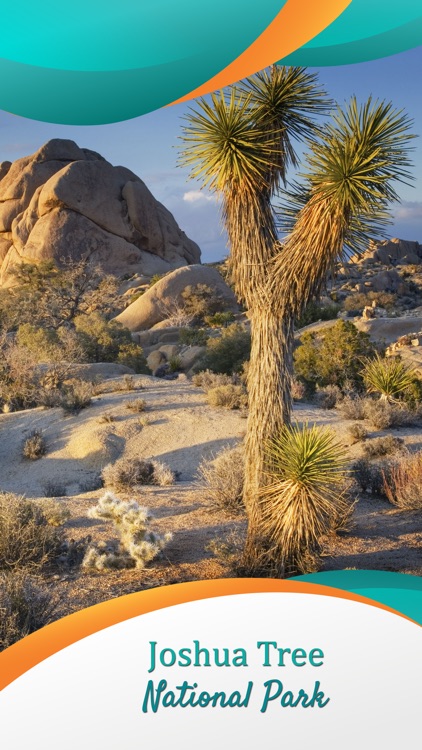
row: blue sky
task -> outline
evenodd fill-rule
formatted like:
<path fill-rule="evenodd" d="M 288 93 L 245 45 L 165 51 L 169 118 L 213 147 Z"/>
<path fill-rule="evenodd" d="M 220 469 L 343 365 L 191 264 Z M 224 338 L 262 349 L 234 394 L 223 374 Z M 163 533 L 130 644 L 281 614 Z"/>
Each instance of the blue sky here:
<path fill-rule="evenodd" d="M 13 160 L 33 152 L 51 138 L 71 138 L 81 146 L 97 150 L 113 164 L 126 166 L 142 178 L 156 197 L 172 211 L 182 229 L 201 246 L 203 261 L 219 260 L 227 254 L 224 236 L 221 231 L 217 204 L 213 197 L 204 192 L 199 192 L 196 184 L 188 180 L 187 172 L 176 166 L 178 141 L 183 117 L 190 105 L 182 104 L 163 109 L 135 119 L 115 124 L 98 126 L 64 126 L 35 121 L 0 112 L 0 161 Z M 361 101 L 371 94 L 376 98 L 391 100 L 397 108 L 404 108 L 414 120 L 414 133 L 422 136 L 422 89 L 421 84 L 422 46 L 397 55 L 370 62 L 344 66 L 322 68 L 318 70 L 320 79 L 333 99 L 342 104 L 354 93 Z M 422 140 L 415 140 L 415 150 L 413 155 L 415 180 L 411 187 L 404 185 L 398 187 L 403 202 L 394 209 L 394 223 L 388 230 L 388 235 L 422 242 Z"/>

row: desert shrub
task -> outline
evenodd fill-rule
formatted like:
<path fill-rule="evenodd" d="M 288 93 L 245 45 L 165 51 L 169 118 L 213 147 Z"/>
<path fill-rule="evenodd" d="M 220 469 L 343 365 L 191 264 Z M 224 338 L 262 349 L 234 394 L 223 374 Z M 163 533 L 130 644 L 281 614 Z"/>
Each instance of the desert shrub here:
<path fill-rule="evenodd" d="M 402 448 L 403 444 L 403 440 L 388 434 L 387 436 L 372 439 L 367 441 L 364 446 L 364 451 L 367 456 L 371 458 L 384 456 L 396 452 Z"/>
<path fill-rule="evenodd" d="M 177 355 L 174 355 L 168 360 L 169 370 L 171 373 L 180 372 L 182 366 L 182 362 L 181 357 Z"/>
<path fill-rule="evenodd" d="M 179 340 L 180 344 L 188 346 L 205 346 L 209 338 L 208 334 L 205 330 L 201 329 L 193 328 L 181 328 L 179 335 Z"/>
<path fill-rule="evenodd" d="M 235 321 L 235 317 L 233 312 L 229 311 L 223 312 L 217 312 L 212 315 L 205 316 L 205 322 L 209 327 L 214 328 L 226 327 L 231 324 Z"/>
<path fill-rule="evenodd" d="M 94 388 L 92 384 L 81 379 L 73 378 L 65 383 L 60 393 L 59 403 L 65 412 L 70 414 L 77 413 L 91 404 Z"/>
<path fill-rule="evenodd" d="M 16 571 L 0 574 L 0 650 L 3 650 L 52 621 L 57 605 L 48 588 L 39 580 L 24 571 Z"/>
<path fill-rule="evenodd" d="M 347 395 L 337 404 L 337 408 L 341 416 L 346 419 L 361 420 L 365 419 L 365 408 L 364 399 L 357 395 L 353 396 Z"/>
<path fill-rule="evenodd" d="M 362 312 L 365 306 L 372 306 L 373 302 L 375 302 L 377 307 L 385 308 L 386 310 L 391 311 L 394 307 L 397 301 L 397 295 L 389 292 L 377 292 L 371 291 L 367 293 L 356 292 L 348 295 L 344 301 L 343 306 L 344 310 L 350 312 Z"/>
<path fill-rule="evenodd" d="M 219 535 L 211 540 L 207 545 L 205 549 L 213 554 L 221 564 L 229 570 L 233 576 L 242 575 L 244 571 L 242 564 L 242 557 L 245 544 L 245 535 L 240 528 L 231 528 L 228 533 L 223 536 Z"/>
<path fill-rule="evenodd" d="M 236 385 L 240 385 L 240 376 L 235 373 L 231 375 L 227 375 L 222 373 L 214 373 L 209 370 L 205 370 L 194 374 L 192 378 L 192 383 L 196 386 L 202 388 L 205 392 L 217 387 L 231 384 Z"/>
<path fill-rule="evenodd" d="M 131 391 L 135 390 L 135 380 L 133 376 L 131 375 L 125 374 L 121 382 L 121 389 L 125 391 Z"/>
<path fill-rule="evenodd" d="M 410 368 L 397 357 L 382 358 L 378 355 L 366 363 L 362 373 L 363 379 L 367 389 L 368 393 L 375 393 L 380 395 L 382 399 L 391 403 L 399 399 L 403 398 L 406 391 L 413 386 L 414 382 L 417 378 L 414 370 Z"/>
<path fill-rule="evenodd" d="M 4 335 L 0 339 L 0 402 L 3 407 L 12 410 L 26 408 L 36 405 L 37 401 L 37 393 L 39 389 L 39 380 L 35 357 L 27 348 L 17 345 L 11 337 Z"/>
<path fill-rule="evenodd" d="M 66 484 L 59 479 L 50 479 L 52 480 L 47 480 L 42 484 L 44 495 L 44 497 L 48 498 L 65 497 L 67 494 L 67 488 Z"/>
<path fill-rule="evenodd" d="M 198 469 L 198 480 L 206 500 L 217 509 L 232 513 L 244 513 L 243 495 L 244 475 L 244 452 L 241 446 L 233 448 L 225 448 L 212 458 L 203 460 Z"/>
<path fill-rule="evenodd" d="M 354 423 L 348 427 L 348 431 L 351 436 L 356 442 L 365 440 L 368 436 L 368 432 L 366 428 L 362 425 L 358 423 Z"/>
<path fill-rule="evenodd" d="M 139 485 L 147 484 L 164 486 L 175 483 L 175 476 L 171 469 L 161 462 L 154 460 L 147 461 L 139 458 L 129 458 L 123 457 L 112 464 L 108 464 L 102 471 L 102 478 L 103 482 L 106 487 L 112 487 L 117 490 L 124 491 L 131 489 Z"/>
<path fill-rule="evenodd" d="M 131 332 L 115 320 L 108 321 L 99 311 L 93 313 L 81 315 L 75 318 L 74 323 L 79 342 L 83 348 L 87 362 L 117 362 L 130 367 L 137 372 L 146 372 L 146 361 L 141 347 L 132 340 Z"/>
<path fill-rule="evenodd" d="M 207 342 L 205 354 L 200 363 L 201 369 L 218 373 L 231 374 L 234 372 L 241 372 L 244 363 L 249 359 L 251 342 L 250 333 L 241 326 L 237 324 L 233 324 L 224 329 L 220 338 L 209 338 Z"/>
<path fill-rule="evenodd" d="M 352 464 L 352 476 L 361 490 L 366 493 L 381 497 L 385 495 L 384 486 L 384 477 L 389 475 L 391 468 L 391 464 L 387 462 L 382 462 L 372 463 L 366 458 L 361 458 Z"/>
<path fill-rule="evenodd" d="M 160 274 L 154 274 L 151 278 L 149 283 L 149 287 L 151 287 L 155 285 L 155 284 L 164 277 Z"/>
<path fill-rule="evenodd" d="M 342 394 L 338 386 L 333 385 L 329 385 L 317 389 L 315 396 L 315 400 L 318 405 L 322 408 L 327 410 L 335 408 L 337 404 L 342 398 Z"/>
<path fill-rule="evenodd" d="M 228 384 L 218 386 L 207 391 L 207 400 L 210 406 L 217 407 L 223 407 L 229 409 L 237 409 L 246 408 L 248 403 L 248 398 L 244 386 Z"/>
<path fill-rule="evenodd" d="M 311 301 L 307 306 L 300 317 L 295 322 L 295 328 L 299 329 L 316 322 L 336 319 L 341 308 L 341 306 L 334 302 L 329 304 L 323 305 L 315 301 Z"/>
<path fill-rule="evenodd" d="M 136 413 L 140 413 L 144 411 L 145 411 L 147 405 L 145 400 L 140 398 L 136 399 L 133 399 L 129 401 L 127 401 L 125 405 L 126 409 Z"/>
<path fill-rule="evenodd" d="M 45 498 L 36 502 L 37 507 L 38 507 L 49 525 L 55 527 L 61 527 L 70 519 L 70 513 L 67 507 L 61 502 L 49 498 Z"/>
<path fill-rule="evenodd" d="M 47 519 L 39 505 L 24 498 L 10 493 L 0 493 L 0 569 L 9 570 L 26 567 L 38 568 L 54 560 L 58 553 L 62 540 L 61 534 L 49 524 Z"/>
<path fill-rule="evenodd" d="M 410 408 L 406 403 L 392 404 L 385 400 L 367 398 L 362 401 L 363 405 L 365 418 L 377 429 L 382 430 L 387 429 L 392 427 L 396 428 L 408 426 L 420 425 L 422 418 L 421 409 Z"/>
<path fill-rule="evenodd" d="M 91 569 L 102 570 L 110 568 L 121 568 L 134 567 L 141 569 L 158 555 L 172 537 L 169 533 L 161 535 L 151 529 L 149 525 L 153 518 L 148 509 L 139 505 L 134 499 L 126 502 L 119 499 L 108 491 L 91 510 L 88 515 L 93 518 L 111 521 L 119 537 L 119 543 L 113 548 L 91 546 L 87 551 L 82 564 L 85 569 Z"/>
<path fill-rule="evenodd" d="M 304 384 L 295 378 L 293 378 L 291 388 L 291 395 L 294 401 L 299 401 L 303 400 L 306 396 L 306 388 Z"/>
<path fill-rule="evenodd" d="M 97 422 L 101 424 L 107 424 L 114 423 L 116 419 L 114 415 L 110 413 L 105 413 L 98 418 Z"/>
<path fill-rule="evenodd" d="M 403 509 L 413 509 L 418 510 L 422 509 L 422 452 L 418 452 L 403 457 L 393 465 L 388 475 L 383 475 L 384 483 L 384 493 L 389 501 L 394 505 Z"/>
<path fill-rule="evenodd" d="M 119 347 L 116 362 L 132 369 L 137 373 L 147 373 L 148 369 L 146 359 L 142 349 L 139 345 L 132 341 L 130 342 L 120 344 Z"/>
<path fill-rule="evenodd" d="M 45 455 L 47 449 L 46 442 L 41 432 L 35 429 L 30 434 L 23 442 L 22 449 L 22 454 L 24 458 L 31 460 L 36 460 Z"/>
<path fill-rule="evenodd" d="M 307 425 L 293 425 L 283 429 L 278 437 L 267 446 L 268 484 L 261 492 L 263 525 L 266 537 L 271 540 L 279 556 L 284 573 L 305 572 L 316 564 L 322 538 L 334 529 L 340 517 L 348 512 L 348 503 L 345 490 L 346 473 L 345 469 L 346 457 L 344 448 L 338 443 L 330 430 Z"/>
<path fill-rule="evenodd" d="M 183 305 L 185 312 L 191 317 L 193 325 L 201 325 L 204 321 L 206 316 L 213 315 L 221 311 L 226 306 L 224 300 L 220 294 L 213 288 L 204 284 L 198 284 L 194 286 L 189 285 L 182 292 Z"/>
<path fill-rule="evenodd" d="M 307 332 L 300 338 L 301 344 L 294 353 L 295 375 L 310 388 L 323 387 L 329 385 L 335 385 L 341 388 L 347 383 L 357 389 L 361 389 L 363 385 L 362 368 L 362 359 L 375 356 L 375 348 L 367 334 L 360 331 L 349 321 L 338 321 L 334 326 L 319 332 Z"/>

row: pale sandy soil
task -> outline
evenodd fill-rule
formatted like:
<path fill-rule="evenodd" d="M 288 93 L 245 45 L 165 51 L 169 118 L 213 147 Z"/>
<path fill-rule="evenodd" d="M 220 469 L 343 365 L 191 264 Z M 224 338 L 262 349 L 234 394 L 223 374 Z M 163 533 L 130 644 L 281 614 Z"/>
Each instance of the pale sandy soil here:
<path fill-rule="evenodd" d="M 143 571 L 134 570 L 105 573 L 92 573 L 64 568 L 48 577 L 60 600 L 58 616 L 115 596 L 158 585 L 197 579 L 224 577 L 232 574 L 226 560 L 215 557 L 207 547 L 213 539 L 223 539 L 234 530 L 240 539 L 245 529 L 245 518 L 229 516 L 210 508 L 194 478 L 201 460 L 242 439 L 246 425 L 244 417 L 238 412 L 208 407 L 204 392 L 185 381 L 166 381 L 140 376 L 135 381 L 145 388 L 129 392 L 117 390 L 123 379 L 106 383 L 104 392 L 94 398 L 92 406 L 74 416 L 64 416 L 61 409 L 39 409 L 0 416 L 0 489 L 36 498 L 44 497 L 46 483 L 53 481 L 61 485 L 60 496 L 72 515 L 65 527 L 68 537 L 78 540 L 90 535 L 94 541 L 110 539 L 109 524 L 87 517 L 87 511 L 101 496 L 103 489 L 92 489 L 103 466 L 121 456 L 159 459 L 179 473 L 177 484 L 167 487 L 145 487 L 133 495 L 142 504 L 152 508 L 158 530 L 173 532 L 173 538 L 164 551 L 162 558 Z M 355 510 L 355 524 L 352 531 L 329 542 L 324 552 L 323 565 L 325 570 L 350 568 L 390 570 L 422 575 L 422 513 L 396 510 L 385 501 L 367 496 L 360 498 Z M 350 445 L 347 427 L 351 422 L 340 419 L 338 413 L 303 404 L 295 407 L 295 418 L 332 427 L 349 450 L 351 459 L 361 456 L 361 444 Z M 23 440 L 33 428 L 42 431 L 47 443 L 47 455 L 36 461 L 23 460 L 21 453 Z M 397 431 L 410 449 L 422 449 L 422 430 L 405 428 Z M 148 405 L 144 414 L 133 414 L 124 404 L 136 398 L 144 398 Z M 115 417 L 111 423 L 100 421 L 105 413 Z M 148 417 L 149 422 L 145 427 L 140 424 L 141 417 Z"/>

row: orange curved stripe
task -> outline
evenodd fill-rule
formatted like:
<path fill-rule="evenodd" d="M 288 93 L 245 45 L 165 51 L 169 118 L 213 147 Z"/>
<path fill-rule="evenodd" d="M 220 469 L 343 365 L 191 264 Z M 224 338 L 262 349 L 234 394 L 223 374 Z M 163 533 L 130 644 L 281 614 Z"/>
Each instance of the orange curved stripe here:
<path fill-rule="evenodd" d="M 77 612 L 47 626 L 20 641 L 7 649 L 0 654 L 0 691 L 27 671 L 52 655 L 84 638 L 113 625 L 143 614 L 183 603 L 230 595 L 254 593 L 277 593 L 281 592 L 320 595 L 350 600 L 373 606 L 400 616 L 412 622 L 410 618 L 383 604 L 356 594 L 322 585 L 288 580 L 258 579 L 219 579 L 210 581 L 203 581 L 180 584 L 139 592 L 114 599 Z"/>
<path fill-rule="evenodd" d="M 180 103 L 206 94 L 231 84 L 264 68 L 285 57 L 305 44 L 332 23 L 345 9 L 352 0 L 326 0 L 322 3 L 318 3 L 313 0 L 287 0 L 285 5 L 265 30 L 243 53 L 219 73 L 197 88 L 173 103 Z"/>

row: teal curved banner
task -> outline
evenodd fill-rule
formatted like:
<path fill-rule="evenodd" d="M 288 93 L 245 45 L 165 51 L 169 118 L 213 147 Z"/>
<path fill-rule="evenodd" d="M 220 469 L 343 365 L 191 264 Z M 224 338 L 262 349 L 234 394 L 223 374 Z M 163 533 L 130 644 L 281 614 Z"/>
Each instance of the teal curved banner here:
<path fill-rule="evenodd" d="M 329 66 L 356 63 L 389 56 L 412 48 L 422 44 L 422 6 L 420 0 L 404 0 L 399 3 L 388 0 L 353 0 L 343 13 L 330 26 L 301 48 L 279 62 L 286 65 Z"/>
<path fill-rule="evenodd" d="M 422 578 L 410 575 L 382 571 L 362 570 L 344 570 L 338 571 L 326 572 L 297 577 L 295 580 L 324 585 L 361 595 L 390 607 L 422 625 Z"/>
<path fill-rule="evenodd" d="M 195 0 L 121 0 L 117 3 L 110 0 L 74 0 L 66 12 L 53 0 L 44 0 L 41 6 L 28 0 L 7 4 L 2 10 L 2 40 L 0 44 L 0 107 L 13 113 L 39 120 L 70 124 L 96 124 L 125 120 L 166 105 L 197 87 L 219 72 L 242 53 L 268 27 L 287 0 L 263 0 L 258 4 L 253 0 L 205 0 L 199 3 Z"/>

